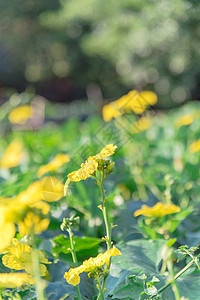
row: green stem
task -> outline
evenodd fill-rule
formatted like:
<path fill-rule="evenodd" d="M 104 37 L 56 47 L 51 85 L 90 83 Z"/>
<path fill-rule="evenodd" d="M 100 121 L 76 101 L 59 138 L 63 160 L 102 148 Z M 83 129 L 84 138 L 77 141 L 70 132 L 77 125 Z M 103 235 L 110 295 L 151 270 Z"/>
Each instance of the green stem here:
<path fill-rule="evenodd" d="M 105 224 L 106 230 L 106 236 L 107 250 L 109 250 L 110 249 L 112 245 L 111 238 L 111 223 L 110 225 L 107 209 L 107 203 L 106 199 L 104 195 L 103 183 L 103 179 L 104 175 L 102 171 L 101 183 L 95 175 L 95 177 L 96 181 L 101 193 L 102 199 L 102 210 Z"/>
<path fill-rule="evenodd" d="M 102 170 L 101 175 L 101 180 L 100 182 L 96 176 L 95 175 L 96 182 L 100 190 L 102 198 L 102 209 L 104 220 L 106 231 L 106 238 L 107 250 L 111 249 L 112 245 L 111 232 L 112 230 L 108 215 L 107 204 L 107 200 L 104 195 L 103 181 L 104 179 L 104 173 Z M 108 276 L 107 276 L 103 278 L 102 287 L 101 285 L 101 290 L 104 296 L 105 291 L 105 287 L 107 279 Z M 108 275 L 110 268 L 110 261 L 106 269 Z M 100 300 L 102 298 L 100 292 L 96 300 Z"/>
<path fill-rule="evenodd" d="M 181 298 L 181 296 L 176 282 L 174 278 L 174 274 L 173 265 L 171 257 L 170 256 L 170 260 L 167 263 L 168 268 L 170 276 L 171 276 L 172 288 L 176 300 L 180 300 Z"/>
<path fill-rule="evenodd" d="M 160 289 L 159 288 L 158 293 L 161 293 L 163 291 L 173 283 L 173 281 L 175 281 L 177 279 L 184 273 L 194 264 L 195 260 L 195 259 L 193 260 L 189 263 L 181 270 L 174 276 L 174 279 L 170 281 L 166 284 Z M 149 298 L 152 299 L 156 296 L 154 295 Z"/>
<path fill-rule="evenodd" d="M 78 263 L 76 254 L 74 244 L 73 235 L 72 230 L 70 225 L 68 225 L 68 230 L 67 230 L 69 234 L 71 249 L 72 258 L 74 263 L 75 267 L 78 267 Z M 79 286 L 77 286 L 79 285 L 75 286 L 77 294 L 78 300 L 81 300 L 81 296 Z"/>
<path fill-rule="evenodd" d="M 34 278 L 36 290 L 37 295 L 37 299 L 40 300 L 45 300 L 44 294 L 43 283 L 42 279 L 41 278 L 40 271 L 40 267 L 39 258 L 35 242 L 35 239 L 34 234 L 31 234 L 32 240 L 32 245 L 33 249 L 32 254 L 32 263 Z"/>
<path fill-rule="evenodd" d="M 99 291 L 99 294 L 97 299 L 98 299 L 101 300 L 99 299 L 104 300 L 104 293 L 102 288 L 101 285 L 100 281 L 98 276 L 96 274 L 95 279 L 96 283 L 97 281 L 97 287 Z"/>

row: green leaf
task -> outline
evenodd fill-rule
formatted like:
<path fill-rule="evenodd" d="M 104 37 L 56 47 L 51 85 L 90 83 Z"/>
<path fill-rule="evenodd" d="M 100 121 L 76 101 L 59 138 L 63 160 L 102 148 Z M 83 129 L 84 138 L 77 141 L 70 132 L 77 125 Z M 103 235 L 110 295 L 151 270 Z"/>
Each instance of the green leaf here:
<path fill-rule="evenodd" d="M 70 249 L 71 247 L 69 238 L 63 235 L 61 235 L 59 236 L 54 238 L 53 241 L 53 253 L 55 257 L 59 257 L 57 256 L 61 253 L 63 253 L 67 254 L 71 252 Z M 75 247 L 75 251 L 78 252 L 83 250 L 87 250 L 93 248 L 102 242 L 102 240 L 100 239 L 88 237 L 74 237 Z"/>

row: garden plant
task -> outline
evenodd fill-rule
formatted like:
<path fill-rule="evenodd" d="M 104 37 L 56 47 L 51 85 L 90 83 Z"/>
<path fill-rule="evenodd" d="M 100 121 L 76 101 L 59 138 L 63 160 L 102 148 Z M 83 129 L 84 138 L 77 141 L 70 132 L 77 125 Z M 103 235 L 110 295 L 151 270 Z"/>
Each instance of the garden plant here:
<path fill-rule="evenodd" d="M 79 109 L 83 103 L 76 101 L 76 111 L 73 104 L 54 106 L 36 95 L 26 92 L 21 94 L 11 93 L 8 101 L 1 106 L 0 111 L 0 275 L 0 299 L 15 299 L 62 300 L 66 299 L 127 300 L 161 299 L 166 300 L 200 300 L 200 275 L 199 254 L 200 226 L 199 220 L 200 210 L 199 192 L 200 188 L 199 168 L 200 150 L 200 102 L 190 102 L 179 108 L 164 113 L 155 109 L 157 98 L 154 92 L 133 90 L 116 100 L 103 105 L 101 113 L 95 105 L 91 108 L 90 102 L 84 102 L 85 111 Z M 66 113 L 71 110 L 71 117 Z"/>

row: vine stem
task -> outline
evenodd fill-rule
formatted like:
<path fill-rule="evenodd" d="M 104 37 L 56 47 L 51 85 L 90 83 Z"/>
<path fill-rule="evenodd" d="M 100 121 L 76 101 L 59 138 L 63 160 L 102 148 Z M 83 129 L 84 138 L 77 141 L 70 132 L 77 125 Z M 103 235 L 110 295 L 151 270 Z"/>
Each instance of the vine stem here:
<path fill-rule="evenodd" d="M 104 171 L 101 171 L 101 180 L 98 179 L 95 174 L 94 176 L 97 184 L 100 190 L 101 195 L 102 199 L 102 206 L 100 206 L 100 207 L 102 211 L 105 225 L 106 231 L 106 236 L 105 238 L 107 246 L 107 250 L 111 249 L 112 245 L 111 235 L 112 227 L 109 220 L 107 206 L 107 200 L 104 194 L 103 182 L 104 180 Z M 104 296 L 105 291 L 105 287 L 108 275 L 103 278 L 103 280 L 101 288 Z M 110 261 L 106 268 L 108 274 L 110 269 Z M 100 293 L 99 294 L 97 300 L 103 299 Z"/>
<path fill-rule="evenodd" d="M 68 229 L 67 230 L 69 234 L 71 249 L 72 258 L 74 263 L 75 267 L 78 267 L 78 263 L 76 254 L 74 245 L 73 234 L 72 230 L 70 225 L 68 225 Z M 81 300 L 81 296 L 80 292 L 79 285 L 76 285 L 75 287 L 76 289 L 78 300 Z"/>
<path fill-rule="evenodd" d="M 35 237 L 33 233 L 32 232 L 31 237 L 33 250 L 32 253 L 32 263 L 34 278 L 36 290 L 37 295 L 37 299 L 40 300 L 45 300 L 44 293 L 43 283 L 41 278 L 40 271 L 40 267 L 39 258 L 35 241 Z"/>
<path fill-rule="evenodd" d="M 97 299 L 105 300 L 104 295 L 103 289 L 102 289 L 100 281 L 98 276 L 96 274 L 95 279 L 96 283 L 97 281 L 97 287 L 99 291 L 99 295 Z"/>
<path fill-rule="evenodd" d="M 172 280 L 166 284 L 160 289 L 159 288 L 158 293 L 161 293 L 163 291 L 172 284 L 173 284 L 173 282 L 177 279 L 184 273 L 196 262 L 196 258 L 195 258 L 191 261 L 182 269 L 174 276 L 173 280 Z M 149 298 L 152 299 L 156 296 L 154 295 L 153 295 Z"/>
<path fill-rule="evenodd" d="M 172 289 L 176 300 L 181 300 L 181 296 L 176 282 L 174 278 L 174 272 L 172 258 L 172 248 L 171 251 L 169 250 L 170 251 L 169 260 L 167 261 L 167 265 L 169 272 L 169 273 L 171 277 L 172 285 Z"/>

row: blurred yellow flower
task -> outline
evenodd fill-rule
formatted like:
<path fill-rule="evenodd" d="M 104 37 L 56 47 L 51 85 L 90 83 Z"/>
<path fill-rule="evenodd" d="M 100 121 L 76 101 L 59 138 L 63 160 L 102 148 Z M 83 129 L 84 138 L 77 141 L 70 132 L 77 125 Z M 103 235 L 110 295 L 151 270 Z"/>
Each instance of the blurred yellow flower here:
<path fill-rule="evenodd" d="M 26 190 L 22 192 L 17 196 L 12 198 L 4 197 L 0 198 L 0 251 L 9 246 L 13 237 L 15 236 L 16 229 L 15 228 L 15 224 L 18 224 L 20 233 L 23 234 L 27 234 L 34 230 L 35 235 L 42 231 L 46 230 L 49 224 L 49 220 L 46 215 L 48 214 L 50 208 L 48 204 L 42 201 L 43 200 L 50 202 L 58 200 L 63 197 L 63 191 L 64 187 L 62 183 L 54 177 L 44 177 L 43 179 L 35 182 L 30 185 Z"/>
<path fill-rule="evenodd" d="M 105 264 L 107 264 L 108 265 L 112 256 L 121 255 L 121 253 L 114 245 L 113 248 L 112 248 L 104 253 L 100 253 L 97 257 L 88 259 L 89 260 L 84 261 L 82 265 L 76 268 L 73 268 L 69 270 L 69 271 L 65 273 L 64 277 L 68 283 L 75 286 L 79 284 L 80 282 L 80 278 L 79 274 L 83 273 L 84 272 L 91 272 L 95 270 L 95 268 L 103 266 Z"/>
<path fill-rule="evenodd" d="M 21 235 L 27 235 L 31 233 L 32 232 L 34 232 L 34 234 L 39 234 L 43 231 L 44 231 L 48 228 L 50 221 L 49 219 L 39 215 L 40 214 L 34 214 L 34 212 L 30 211 L 26 214 L 26 215 L 23 221 L 19 222 L 18 224 L 18 228 Z"/>
<path fill-rule="evenodd" d="M 189 152 L 194 153 L 199 152 L 200 150 L 200 139 L 197 140 L 189 146 Z"/>
<path fill-rule="evenodd" d="M 61 181 L 56 178 L 57 177 L 50 176 L 46 176 L 40 180 L 41 186 L 42 196 L 42 200 L 44 200 L 50 202 L 56 201 L 61 199 L 63 197 L 64 193 L 64 186 Z"/>
<path fill-rule="evenodd" d="M 111 156 L 114 153 L 117 146 L 113 146 L 113 144 L 109 144 L 103 148 L 99 153 L 94 156 L 91 156 L 85 161 L 86 162 L 81 164 L 81 168 L 68 174 L 67 176 L 68 178 L 66 182 L 64 187 L 65 193 L 66 194 L 68 186 L 70 182 L 70 181 L 77 182 L 84 180 L 92 176 L 93 173 L 97 170 L 98 166 L 98 160 L 101 159 Z"/>
<path fill-rule="evenodd" d="M 0 252 L 2 252 L 5 248 L 9 246 L 11 242 L 15 235 L 16 230 L 15 227 L 14 223 L 11 222 L 5 223 L 0 222 L 1 223 L 0 228 Z M 0 211 L 0 218 L 2 217 L 1 210 Z"/>
<path fill-rule="evenodd" d="M 1 273 L 0 276 L 0 288 L 14 288 L 19 287 L 24 284 L 33 284 L 34 282 L 33 278 L 29 275 L 25 273 Z"/>
<path fill-rule="evenodd" d="M 193 114 L 188 114 L 184 115 L 178 118 L 174 121 L 174 126 L 177 128 L 179 128 L 183 126 L 190 125 L 195 119 L 195 115 Z"/>
<path fill-rule="evenodd" d="M 23 158 L 24 154 L 23 150 L 23 146 L 22 142 L 18 140 L 14 140 L 8 147 L 5 152 L 2 158 L 1 159 L 0 164 L 0 168 L 4 168 L 6 169 L 18 166 L 21 162 Z"/>
<path fill-rule="evenodd" d="M 148 117 L 141 117 L 137 122 L 133 123 L 133 124 L 131 128 L 131 132 L 135 134 L 146 130 L 151 126 L 152 122 L 150 118 Z"/>
<path fill-rule="evenodd" d="M 68 155 L 64 154 L 60 153 L 62 154 L 57 154 L 54 159 L 47 164 L 40 167 L 38 171 L 37 176 L 40 177 L 46 173 L 51 171 L 55 171 L 56 169 L 60 167 L 64 164 L 70 161 L 70 157 Z"/>
<path fill-rule="evenodd" d="M 27 122 L 27 120 L 31 118 L 33 114 L 33 109 L 28 105 L 25 105 L 18 107 L 14 109 L 10 112 L 9 116 L 8 116 L 10 123 L 14 124 L 18 124 L 23 125 Z"/>
<path fill-rule="evenodd" d="M 105 122 L 108 122 L 114 118 L 116 118 L 120 116 L 121 116 L 122 113 L 120 111 L 116 106 L 115 108 L 114 102 L 106 105 L 104 105 L 102 112 L 103 118 Z"/>
<path fill-rule="evenodd" d="M 149 105 L 155 105 L 157 101 L 157 97 L 156 94 L 150 91 L 144 91 L 140 93 L 136 90 L 132 90 L 127 94 L 116 100 L 104 106 L 102 112 L 103 117 L 104 121 L 109 122 L 111 119 L 116 118 L 127 112 L 133 111 L 134 113 L 138 114 L 142 114 L 146 109 Z"/>
<path fill-rule="evenodd" d="M 2 261 L 2 263 L 7 267 L 11 269 L 20 270 L 24 270 L 29 274 L 33 275 L 33 268 L 32 255 L 33 251 L 37 251 L 39 259 L 40 264 L 40 272 L 41 276 L 45 276 L 47 270 L 45 265 L 43 264 L 49 264 L 48 260 L 45 257 L 43 253 L 39 250 L 34 250 L 29 246 L 25 244 L 20 242 L 15 238 L 12 240 L 12 244 L 9 247 L 5 249 L 4 253 L 7 253 L 3 256 Z"/>
<path fill-rule="evenodd" d="M 21 203 L 25 203 L 28 205 L 30 205 L 41 200 L 44 200 L 50 202 L 56 201 L 62 198 L 63 196 L 63 186 L 62 182 L 55 177 L 51 176 L 45 176 L 45 177 L 30 184 L 28 188 L 24 191 L 19 194 L 18 197 Z"/>
<path fill-rule="evenodd" d="M 166 215 L 176 213 L 180 211 L 181 209 L 177 206 L 173 204 L 164 204 L 160 202 L 157 203 L 157 204 L 152 207 L 149 207 L 145 205 L 142 205 L 142 208 L 134 212 L 134 216 L 136 217 L 140 215 L 142 215 L 150 217 L 161 218 L 165 216 Z"/>

